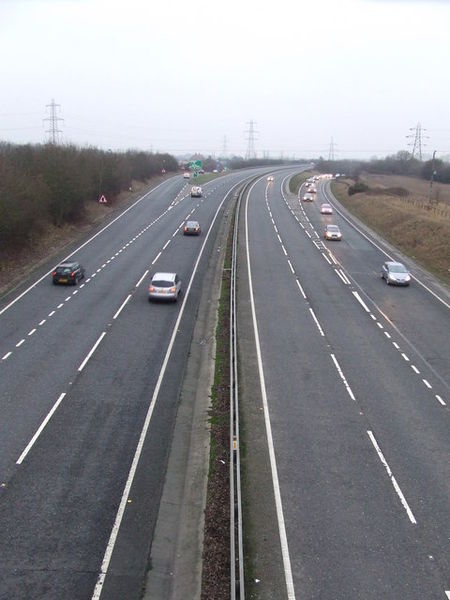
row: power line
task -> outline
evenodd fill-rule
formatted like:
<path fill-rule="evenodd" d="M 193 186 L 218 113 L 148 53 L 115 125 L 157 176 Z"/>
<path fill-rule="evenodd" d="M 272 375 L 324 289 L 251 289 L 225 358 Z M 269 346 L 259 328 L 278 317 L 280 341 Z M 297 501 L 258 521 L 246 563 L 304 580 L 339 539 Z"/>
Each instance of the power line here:
<path fill-rule="evenodd" d="M 62 130 L 58 129 L 58 121 L 62 121 L 65 120 L 57 116 L 57 108 L 60 108 L 60 105 L 55 103 L 54 99 L 52 99 L 50 104 L 46 105 L 46 108 L 50 108 L 50 116 L 42 120 L 45 121 L 49 121 L 49 126 L 50 128 L 45 132 L 49 134 L 49 142 L 53 144 L 59 143 L 59 134 L 62 133 Z"/>

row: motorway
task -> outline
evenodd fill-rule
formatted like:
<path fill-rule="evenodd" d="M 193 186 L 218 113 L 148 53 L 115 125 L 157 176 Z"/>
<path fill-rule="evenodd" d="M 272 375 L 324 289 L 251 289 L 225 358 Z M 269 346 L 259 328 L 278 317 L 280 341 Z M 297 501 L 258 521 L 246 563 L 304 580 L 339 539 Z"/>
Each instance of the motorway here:
<path fill-rule="evenodd" d="M 86 277 L 75 287 L 53 286 L 50 274 L 55 263 L 49 263 L 0 302 L 0 532 L 0 600 L 55 599 L 83 600 L 100 598 L 132 600 L 141 596 L 169 453 L 181 386 L 204 275 L 215 257 L 211 254 L 218 228 L 234 196 L 236 186 L 251 174 L 243 172 L 222 177 L 204 185 L 204 198 L 190 199 L 190 185 L 180 176 L 170 178 L 145 195 L 95 235 L 85 240 L 69 254 L 86 268 Z M 147 286 L 154 271 L 177 271 L 182 280 L 182 293 L 177 304 L 148 303 Z M 182 236 L 182 224 L 191 216 L 202 225 L 201 237 Z"/>
<path fill-rule="evenodd" d="M 381 264 L 396 251 L 351 221 L 333 198 L 328 183 L 320 182 L 316 202 L 305 203 L 285 190 L 286 174 L 276 172 L 273 184 L 263 178 L 254 184 L 241 212 L 238 296 L 238 335 L 242 372 L 240 401 L 246 441 L 244 486 L 249 499 L 243 522 L 251 536 L 252 579 L 246 592 L 259 599 L 378 600 L 382 599 L 443 600 L 450 598 L 450 432 L 449 424 L 450 382 L 450 302 L 448 293 L 413 265 L 409 264 L 414 279 L 408 288 L 387 286 L 380 276 Z M 338 223 L 344 237 L 341 242 L 325 242 L 323 233 L 326 223 Z M 334 215 L 320 215 L 320 202 L 330 202 L 334 207 Z"/>

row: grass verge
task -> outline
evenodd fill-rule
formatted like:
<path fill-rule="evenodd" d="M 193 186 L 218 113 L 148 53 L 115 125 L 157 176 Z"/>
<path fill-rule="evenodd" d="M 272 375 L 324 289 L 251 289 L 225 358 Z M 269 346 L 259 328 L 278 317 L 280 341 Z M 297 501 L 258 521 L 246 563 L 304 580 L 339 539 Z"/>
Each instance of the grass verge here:
<path fill-rule="evenodd" d="M 230 596 L 230 487 L 229 483 L 230 461 L 230 414 L 229 410 L 230 396 L 230 348 L 229 344 L 230 334 L 230 293 L 231 265 L 234 212 L 227 240 L 216 331 L 216 352 L 214 382 L 212 387 L 210 416 L 211 432 L 209 470 L 205 516 L 203 560 L 202 585 L 201 600 L 228 600 Z"/>

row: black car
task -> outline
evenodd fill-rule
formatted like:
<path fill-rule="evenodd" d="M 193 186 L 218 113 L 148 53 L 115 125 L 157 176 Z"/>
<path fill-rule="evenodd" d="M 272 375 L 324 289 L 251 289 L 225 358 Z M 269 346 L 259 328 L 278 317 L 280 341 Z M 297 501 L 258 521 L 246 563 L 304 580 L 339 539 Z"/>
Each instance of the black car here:
<path fill-rule="evenodd" d="M 53 283 L 54 284 L 62 283 L 76 285 L 80 279 L 84 278 L 85 274 L 85 271 L 81 264 L 77 262 L 65 262 L 58 265 L 52 273 Z"/>

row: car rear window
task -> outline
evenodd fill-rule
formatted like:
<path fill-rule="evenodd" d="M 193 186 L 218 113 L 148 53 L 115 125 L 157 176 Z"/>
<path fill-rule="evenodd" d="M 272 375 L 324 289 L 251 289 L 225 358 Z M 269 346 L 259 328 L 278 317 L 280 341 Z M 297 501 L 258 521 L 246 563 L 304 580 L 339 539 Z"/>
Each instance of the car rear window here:
<path fill-rule="evenodd" d="M 167 287 L 171 287 L 175 284 L 174 283 L 173 281 L 161 280 L 156 280 L 151 282 L 154 287 L 161 287 L 165 288 Z"/>
<path fill-rule="evenodd" d="M 67 274 L 71 273 L 73 269 L 69 267 L 57 267 L 56 272 L 60 274 Z"/>

